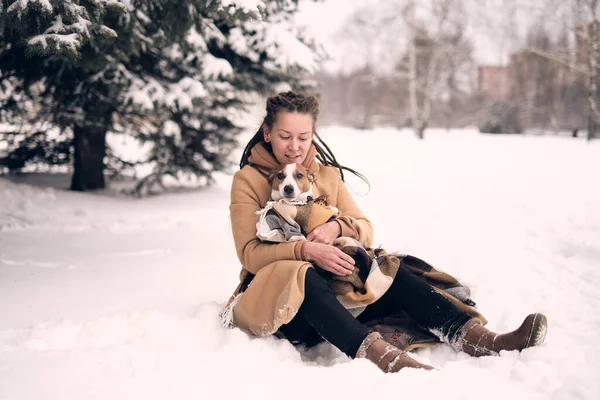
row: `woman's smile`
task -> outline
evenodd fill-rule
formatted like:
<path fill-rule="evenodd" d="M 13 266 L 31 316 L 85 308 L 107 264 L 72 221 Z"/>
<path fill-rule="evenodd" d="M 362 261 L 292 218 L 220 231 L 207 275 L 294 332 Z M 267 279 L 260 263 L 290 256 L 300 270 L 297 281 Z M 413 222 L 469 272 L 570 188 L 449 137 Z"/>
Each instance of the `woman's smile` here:
<path fill-rule="evenodd" d="M 293 155 L 285 154 L 285 157 L 289 160 L 295 162 L 301 158 L 301 156 L 300 154 L 292 156 Z"/>

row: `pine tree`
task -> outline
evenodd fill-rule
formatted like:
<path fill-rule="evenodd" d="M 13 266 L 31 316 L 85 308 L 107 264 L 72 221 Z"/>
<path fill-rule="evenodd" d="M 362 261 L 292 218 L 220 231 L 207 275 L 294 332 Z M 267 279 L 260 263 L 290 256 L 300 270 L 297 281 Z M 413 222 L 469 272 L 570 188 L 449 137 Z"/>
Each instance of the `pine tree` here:
<path fill-rule="evenodd" d="M 103 188 L 106 170 L 118 174 L 125 169 L 145 164 L 151 171 L 139 181 L 137 192 L 142 192 L 162 182 L 167 175 L 177 178 L 191 176 L 210 182 L 214 172 L 226 169 L 229 165 L 228 155 L 236 144 L 236 136 L 240 131 L 235 122 L 235 112 L 244 106 L 250 93 L 271 91 L 278 83 L 287 82 L 293 87 L 300 85 L 303 75 L 313 67 L 317 56 L 316 47 L 294 30 L 291 19 L 297 8 L 296 0 L 236 0 L 208 1 L 174 0 L 21 0 L 17 1 L 1 0 L 0 5 L 0 120 L 19 128 L 7 135 L 11 151 L 4 163 L 14 167 L 41 161 L 53 164 L 73 163 L 72 190 L 89 190 Z M 132 136 L 150 149 L 146 157 L 139 160 L 122 160 L 106 145 L 107 132 Z"/>

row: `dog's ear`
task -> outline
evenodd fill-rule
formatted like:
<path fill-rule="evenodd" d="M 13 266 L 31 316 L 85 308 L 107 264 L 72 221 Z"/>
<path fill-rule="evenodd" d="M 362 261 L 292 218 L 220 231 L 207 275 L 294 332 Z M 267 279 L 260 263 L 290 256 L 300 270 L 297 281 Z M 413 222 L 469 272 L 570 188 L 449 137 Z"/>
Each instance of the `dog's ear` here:
<path fill-rule="evenodd" d="M 268 182 L 271 183 L 272 183 L 275 177 L 279 170 L 279 167 L 275 168 L 273 168 L 269 173 L 268 178 Z"/>

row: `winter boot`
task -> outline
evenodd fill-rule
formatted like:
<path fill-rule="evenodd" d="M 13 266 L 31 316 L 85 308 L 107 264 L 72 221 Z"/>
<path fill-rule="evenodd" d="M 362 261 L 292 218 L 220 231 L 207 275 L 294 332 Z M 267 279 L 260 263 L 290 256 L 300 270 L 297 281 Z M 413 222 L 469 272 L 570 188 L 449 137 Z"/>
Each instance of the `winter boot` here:
<path fill-rule="evenodd" d="M 356 358 L 366 358 L 378 366 L 383 371 L 387 373 L 396 372 L 405 367 L 412 368 L 420 368 L 428 370 L 434 369 L 433 367 L 420 363 L 412 358 L 405 352 L 390 344 L 384 340 L 380 333 L 376 332 L 372 332 L 366 337 L 357 351 Z"/>
<path fill-rule="evenodd" d="M 475 357 L 493 355 L 498 355 L 501 350 L 505 350 L 509 351 L 516 350 L 520 351 L 529 347 L 541 345 L 544 341 L 547 330 L 547 318 L 542 314 L 537 313 L 528 315 L 522 324 L 517 330 L 503 334 L 498 334 L 490 331 L 484 327 L 479 319 L 472 319 L 467 322 L 461 330 L 456 340 L 452 343 L 452 347 L 459 351 L 463 351 Z"/>

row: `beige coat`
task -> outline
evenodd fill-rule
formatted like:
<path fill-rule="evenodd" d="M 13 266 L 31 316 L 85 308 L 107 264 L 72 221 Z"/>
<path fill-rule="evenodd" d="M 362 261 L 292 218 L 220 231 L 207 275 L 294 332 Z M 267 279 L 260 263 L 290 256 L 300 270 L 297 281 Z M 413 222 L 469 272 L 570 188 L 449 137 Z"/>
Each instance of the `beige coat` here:
<path fill-rule="evenodd" d="M 265 336 L 275 333 L 281 325 L 288 323 L 296 314 L 304 299 L 304 281 L 306 270 L 313 265 L 305 259 L 303 248 L 305 241 L 272 244 L 261 242 L 256 236 L 257 211 L 264 207 L 270 199 L 271 187 L 267 179 L 268 171 L 277 166 L 277 160 L 259 143 L 253 149 L 249 160 L 251 165 L 247 165 L 235 174 L 232 185 L 230 210 L 233 235 L 237 254 L 242 266 L 240 280 L 244 281 L 248 277 L 249 273 L 255 275 L 249 287 L 240 296 L 238 288 L 233 309 L 233 324 L 258 336 Z M 371 247 L 373 234 L 371 222 L 363 215 L 348 191 L 336 168 L 323 166 L 315 160 L 316 150 L 312 147 L 303 165 L 315 174 L 316 179 L 313 185 L 314 197 L 326 195 L 328 203 L 341 211 L 336 220 L 341 226 L 341 236 L 347 236 L 356 239 L 365 247 Z"/>

